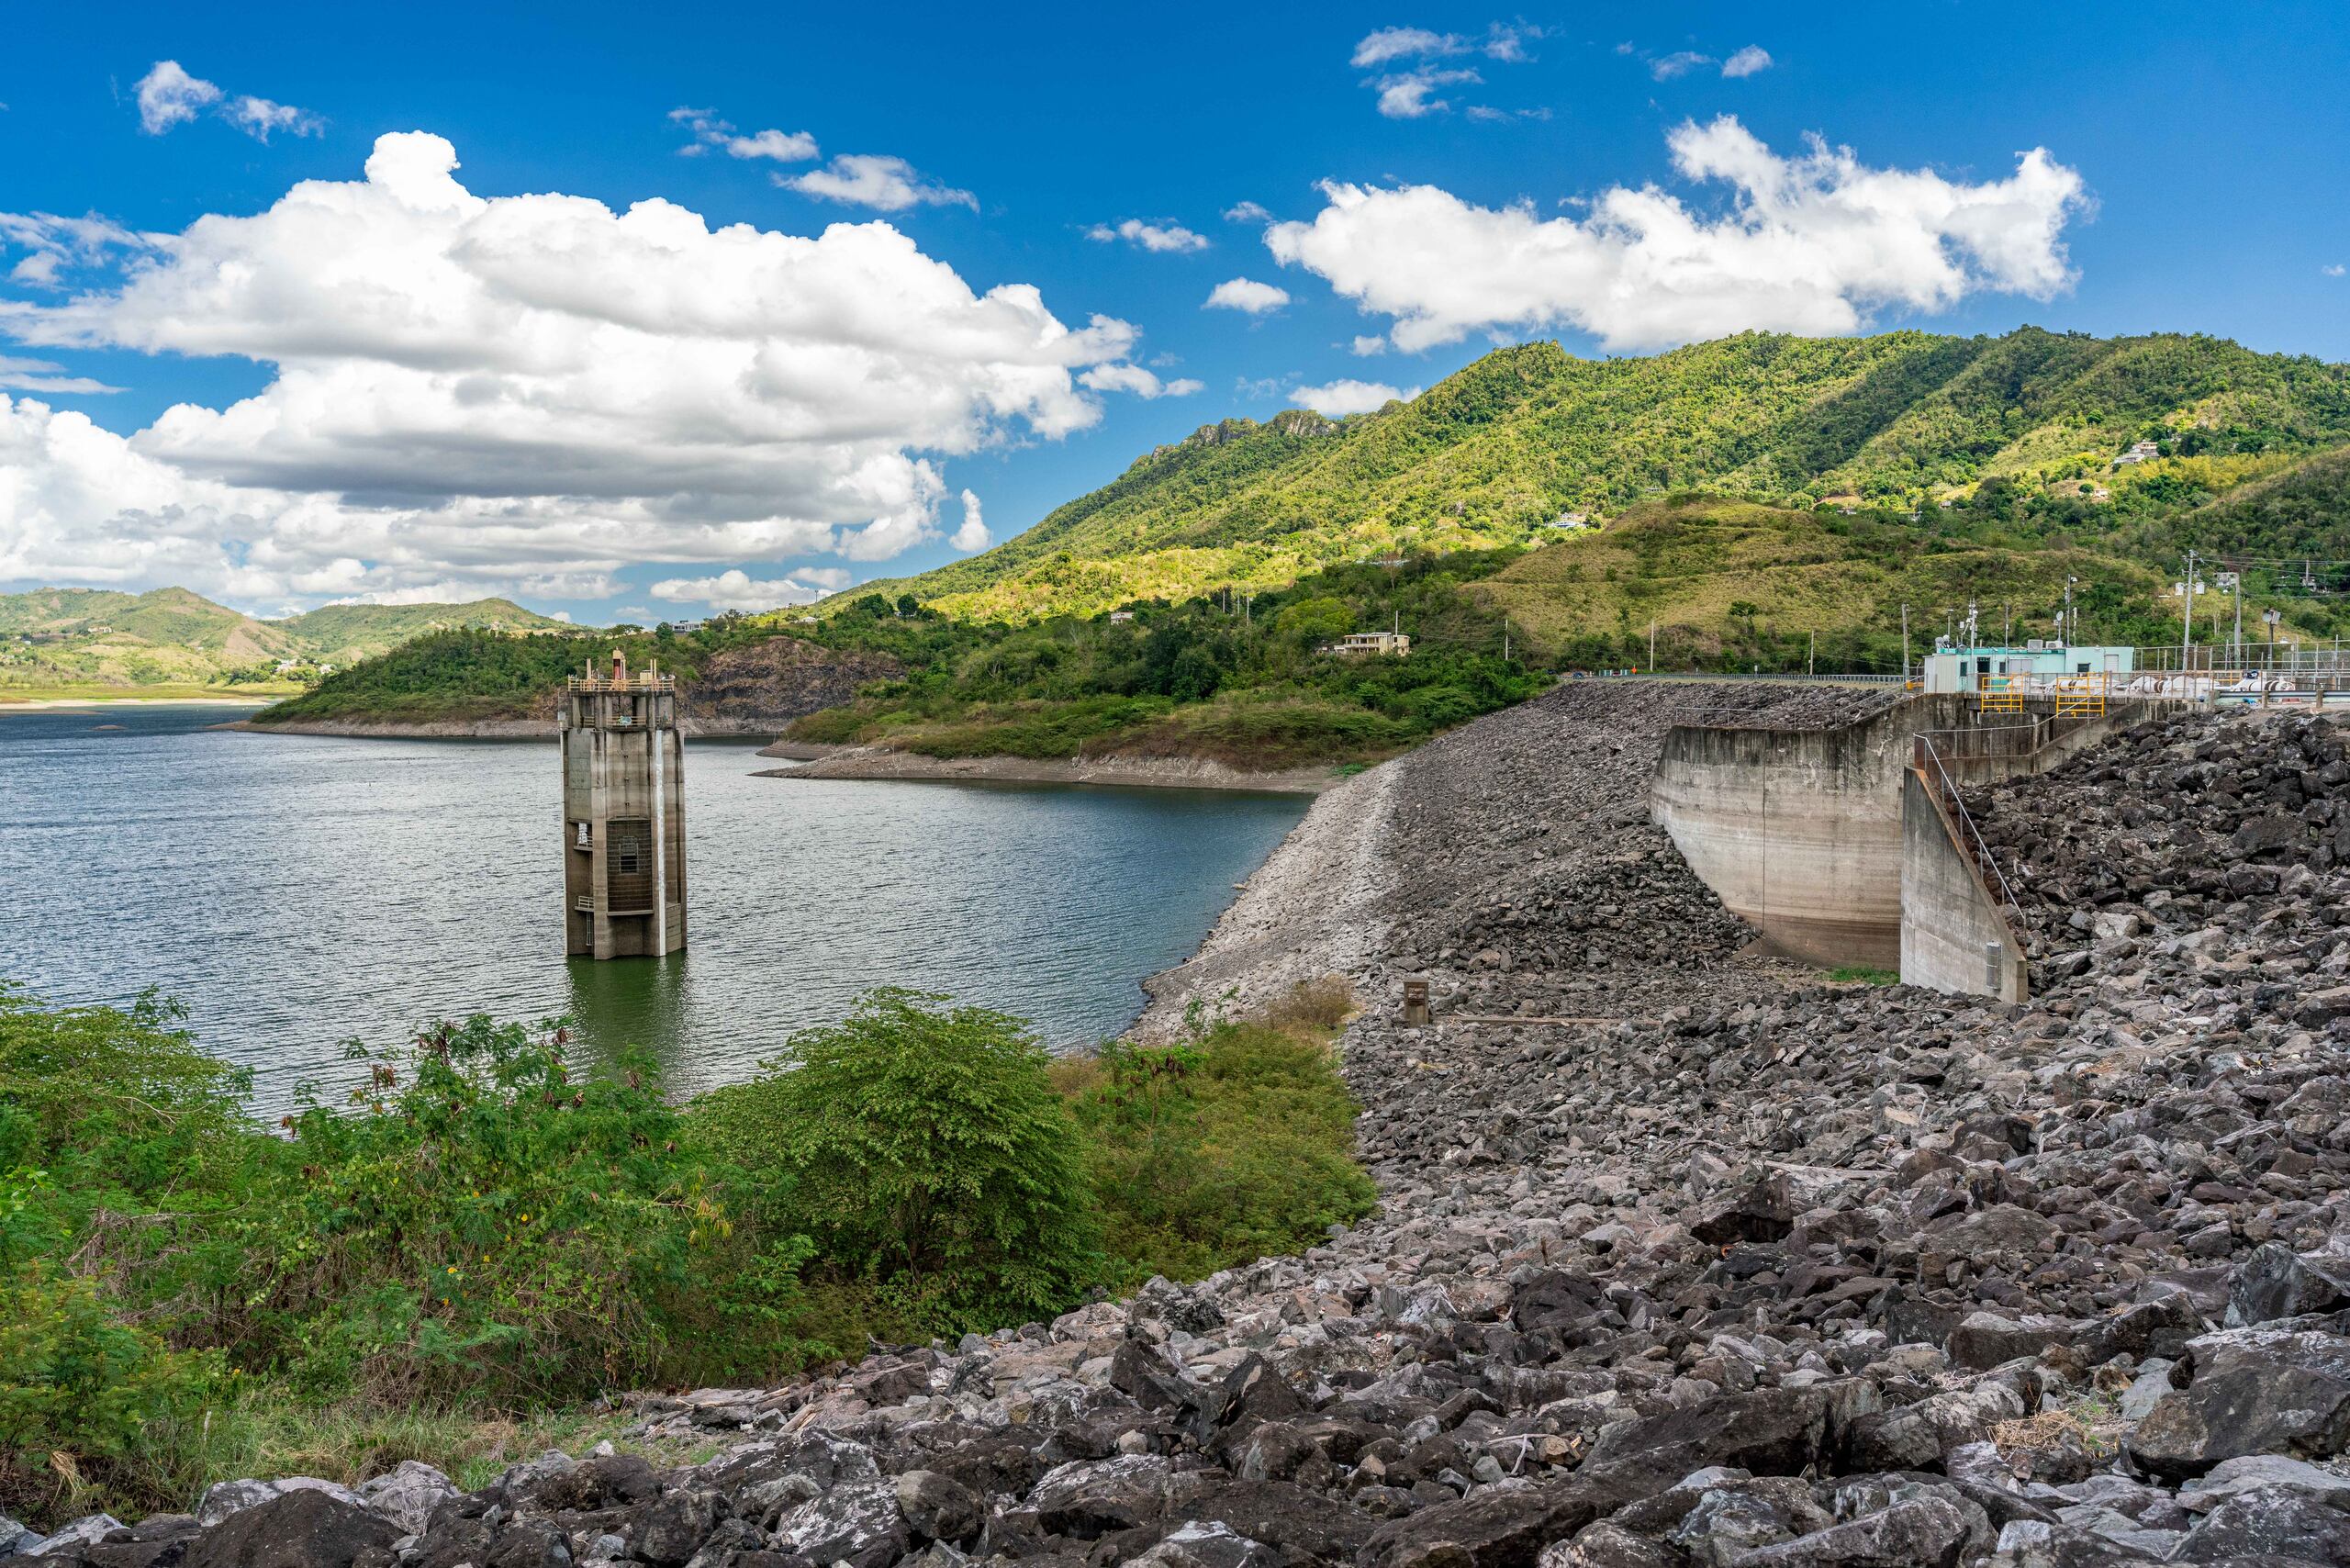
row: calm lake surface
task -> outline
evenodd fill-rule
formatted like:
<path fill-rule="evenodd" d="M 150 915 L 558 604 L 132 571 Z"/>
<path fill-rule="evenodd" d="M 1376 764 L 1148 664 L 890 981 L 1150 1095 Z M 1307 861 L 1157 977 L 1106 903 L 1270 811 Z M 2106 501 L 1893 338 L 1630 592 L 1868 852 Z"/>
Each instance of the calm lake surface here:
<path fill-rule="evenodd" d="M 351 1079 L 341 1042 L 396 1043 L 421 1023 L 476 1012 L 528 1021 L 569 1013 L 599 1055 L 635 1043 L 655 1050 L 674 1090 L 687 1092 L 744 1076 L 794 1028 L 838 1017 L 862 990 L 898 983 L 1022 1014 L 1055 1047 L 1091 1044 L 1127 1025 L 1141 1007 L 1140 978 L 1187 959 L 1243 879 L 1302 816 L 1307 798 L 1174 790 L 761 778 L 751 742 L 689 742 L 686 756 L 690 947 L 682 955 L 599 963 L 561 954 L 560 782 L 554 744 L 355 740 L 210 731 L 239 711 L 218 706 L 119 705 L 0 714 L 0 975 L 58 1002 L 125 1002 L 151 985 L 183 1002 L 204 1047 L 255 1070 L 257 1106 L 281 1108 L 305 1079 L 333 1093 Z"/>

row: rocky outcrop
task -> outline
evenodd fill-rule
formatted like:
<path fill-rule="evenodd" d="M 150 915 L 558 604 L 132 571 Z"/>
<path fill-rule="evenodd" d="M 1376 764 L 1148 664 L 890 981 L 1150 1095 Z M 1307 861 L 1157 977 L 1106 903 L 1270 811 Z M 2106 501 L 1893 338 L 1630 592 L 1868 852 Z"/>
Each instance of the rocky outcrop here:
<path fill-rule="evenodd" d="M 1253 880 L 1309 894 L 1353 863 L 1364 887 L 1334 902 L 1374 924 L 1320 947 L 1368 1004 L 1343 1043 L 1382 1209 L 1309 1250 L 957 1344 L 890 1349 L 833 1376 L 641 1400 L 631 1442 L 670 1453 L 722 1435 L 733 1446 L 699 1466 L 554 1455 L 431 1506 L 426 1529 L 353 1557 L 374 1568 L 619 1563 L 670 1568 L 956 1568 L 971 1560 L 1042 1568 L 1698 1568 L 1844 1564 L 2350 1563 L 2350 1311 L 2337 1297 L 2350 1204 L 2350 1011 L 2325 999 L 2350 980 L 2350 881 L 2328 834 L 2350 781 L 2331 724 L 2184 716 L 1974 801 L 2011 846 L 2037 836 L 2018 881 L 2046 983 L 2028 1007 L 1894 987 L 1843 986 L 1755 956 L 1636 810 L 1667 704 L 1717 694 L 1616 686 L 1569 690 L 1469 727 L 1319 801 L 1293 844 L 1317 876 L 1269 868 Z M 144 1567 L 272 1507 L 343 1518 L 339 1496 L 294 1491 L 216 1524 L 87 1522 L 54 1557 Z M 2233 804 L 2206 819 L 2169 799 L 2177 776 L 2230 781 Z M 1438 996 L 1435 1026 L 1395 1021 L 1401 979 L 1426 973 Z M 1232 944 L 1227 984 L 1278 958 L 1270 923 Z M 1841 705 L 1740 688 L 1725 700 Z M 2240 829 L 2278 815 L 2300 831 Z"/>
<path fill-rule="evenodd" d="M 889 655 L 832 648 L 798 637 L 777 636 L 757 644 L 728 649 L 708 659 L 697 678 L 682 684 L 678 729 L 690 737 L 772 737 L 797 718 L 853 700 L 860 685 L 902 677 L 903 665 Z M 558 691 L 551 687 L 531 704 L 528 712 L 464 720 L 406 721 L 352 717 L 231 722 L 217 727 L 230 730 L 364 738 L 553 739 L 556 732 Z"/>
<path fill-rule="evenodd" d="M 688 735 L 772 735 L 799 717 L 853 700 L 860 685 L 901 678 L 905 670 L 897 659 L 885 654 L 832 648 L 800 638 L 780 635 L 757 644 L 725 650 L 707 660 L 696 678 L 683 685 L 679 726 Z"/>

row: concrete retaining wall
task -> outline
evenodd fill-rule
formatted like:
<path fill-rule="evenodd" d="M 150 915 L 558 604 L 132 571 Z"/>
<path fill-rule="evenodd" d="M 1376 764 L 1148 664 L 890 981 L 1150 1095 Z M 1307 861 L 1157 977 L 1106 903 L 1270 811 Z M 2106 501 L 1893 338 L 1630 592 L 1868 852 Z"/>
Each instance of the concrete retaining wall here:
<path fill-rule="evenodd" d="M 1918 697 L 1856 724 L 1824 731 L 1678 725 L 1667 736 L 1651 786 L 1651 812 L 1700 878 L 1780 951 L 1825 967 L 1896 968 L 1902 957 L 1903 781 L 1908 773 L 1917 733 L 1966 732 L 1942 747 L 1953 779 L 1962 785 L 2040 770 L 2135 720 L 2119 708 L 2105 718 L 2054 720 L 2045 700 L 2021 715 L 1979 714 L 1977 699 L 1962 693 Z"/>
<path fill-rule="evenodd" d="M 1728 906 L 1785 953 L 1825 966 L 1896 967 L 1900 957 L 1902 834 L 1900 788 L 1917 732 L 1970 726 L 1976 704 L 1971 697 L 1941 695 L 1917 698 L 1861 723 L 1826 731 L 1680 725 L 1668 734 L 1651 790 L 1651 816 L 1669 832 L 1685 860 Z"/>
<path fill-rule="evenodd" d="M 1914 771 L 1905 774 L 1901 796 L 1903 852 L 1898 959 L 1901 981 L 1949 991 L 1998 996 L 2011 1002 L 2024 1002 L 2029 990 L 2026 955 L 1971 854 L 1962 848 L 1960 832 L 1932 791 Z"/>

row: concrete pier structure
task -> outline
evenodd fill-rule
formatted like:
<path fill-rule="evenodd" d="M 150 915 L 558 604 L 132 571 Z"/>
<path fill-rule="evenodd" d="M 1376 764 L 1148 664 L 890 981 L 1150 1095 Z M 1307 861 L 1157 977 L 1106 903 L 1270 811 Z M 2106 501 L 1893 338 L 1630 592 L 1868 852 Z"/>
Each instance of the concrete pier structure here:
<path fill-rule="evenodd" d="M 616 648 L 607 676 L 589 671 L 568 680 L 558 716 L 564 787 L 565 928 L 566 954 L 601 958 L 672 953 L 686 946 L 686 892 L 682 790 L 682 746 L 675 678 L 650 667 L 632 677 Z"/>

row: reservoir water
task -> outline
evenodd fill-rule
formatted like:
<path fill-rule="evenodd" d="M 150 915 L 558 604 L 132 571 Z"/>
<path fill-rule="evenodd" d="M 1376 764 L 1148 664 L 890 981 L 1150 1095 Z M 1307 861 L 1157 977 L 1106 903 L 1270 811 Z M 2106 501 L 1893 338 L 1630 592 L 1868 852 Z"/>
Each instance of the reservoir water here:
<path fill-rule="evenodd" d="M 306 1079 L 331 1094 L 351 1076 L 341 1043 L 395 1044 L 425 1022 L 479 1012 L 524 1022 L 569 1014 L 594 1054 L 638 1044 L 656 1052 L 672 1090 L 687 1092 L 746 1075 L 795 1028 L 838 1017 L 863 990 L 895 983 L 1018 1014 L 1053 1047 L 1090 1045 L 1126 1025 L 1141 1007 L 1140 978 L 1181 962 L 1307 803 L 1305 797 L 1098 788 L 764 778 L 751 742 L 690 742 L 686 761 L 690 946 L 667 959 L 567 960 L 561 952 L 560 783 L 553 744 L 342 739 L 221 732 L 208 727 L 240 714 L 218 706 L 126 704 L 0 713 L 0 976 L 56 1002 L 125 1002 L 151 985 L 183 1002 L 200 1045 L 254 1070 L 256 1108 L 280 1109 Z"/>

